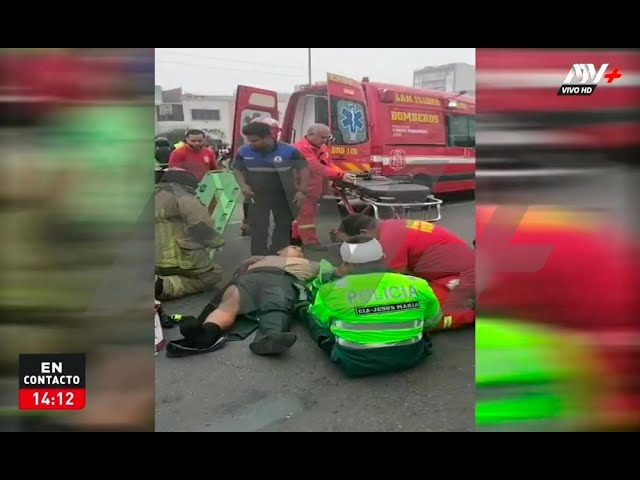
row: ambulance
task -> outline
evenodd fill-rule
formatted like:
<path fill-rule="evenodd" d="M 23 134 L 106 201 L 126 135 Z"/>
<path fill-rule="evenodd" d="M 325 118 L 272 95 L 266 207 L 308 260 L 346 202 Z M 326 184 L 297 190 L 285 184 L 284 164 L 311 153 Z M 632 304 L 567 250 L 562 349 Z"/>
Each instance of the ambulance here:
<path fill-rule="evenodd" d="M 345 170 L 355 173 L 371 172 L 387 176 L 411 176 L 414 182 L 431 187 L 433 194 L 475 190 L 475 99 L 465 95 L 372 82 L 365 78 L 362 82 L 329 73 L 325 82 L 299 87 L 288 100 L 283 120 L 279 119 L 277 92 L 246 86 L 239 86 L 236 95 L 235 115 L 233 125 L 233 154 L 244 142 L 241 132 L 242 127 L 257 117 L 269 117 L 279 120 L 282 128 L 280 141 L 294 143 L 303 138 L 309 126 L 317 122 L 331 127 L 333 137 L 330 146 L 332 158 L 336 164 Z"/>

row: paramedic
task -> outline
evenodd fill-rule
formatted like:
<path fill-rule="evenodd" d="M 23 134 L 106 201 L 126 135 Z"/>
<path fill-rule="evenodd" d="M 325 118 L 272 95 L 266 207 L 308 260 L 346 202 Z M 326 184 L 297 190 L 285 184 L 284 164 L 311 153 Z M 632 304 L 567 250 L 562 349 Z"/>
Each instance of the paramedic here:
<path fill-rule="evenodd" d="M 315 124 L 310 126 L 305 137 L 294 145 L 304 156 L 309 163 L 309 175 L 308 192 L 300 209 L 296 223 L 302 243 L 307 247 L 313 248 L 319 246 L 319 241 L 315 223 L 318 203 L 329 190 L 329 181 L 345 180 L 352 183 L 356 178 L 353 174 L 343 171 L 331 162 L 327 145 L 332 133 L 328 126 L 321 124 Z"/>
<path fill-rule="evenodd" d="M 385 265 L 382 247 L 378 240 L 370 236 L 362 235 L 350 238 L 348 243 L 343 243 L 340 249 L 343 264 L 339 271 L 342 276 L 319 286 L 308 312 L 307 322 L 313 339 L 321 349 L 330 354 L 332 361 L 338 364 L 348 376 L 356 377 L 382 373 L 399 371 L 416 366 L 430 353 L 430 341 L 425 333 L 439 322 L 441 315 L 439 303 L 428 283 L 423 279 L 389 271 Z"/>
<path fill-rule="evenodd" d="M 461 327 L 475 323 L 475 253 L 472 247 L 468 245 L 459 237 L 442 227 L 428 222 L 404 219 L 378 220 L 365 214 L 354 214 L 344 218 L 338 230 L 342 235 L 350 236 L 366 233 L 379 239 L 384 251 L 387 265 L 394 271 L 406 272 L 427 280 L 441 304 L 443 312 L 443 319 L 433 330 Z"/>
<path fill-rule="evenodd" d="M 288 144 L 276 141 L 272 138 L 270 126 L 257 122 L 243 126 L 242 132 L 248 143 L 239 148 L 232 165 L 237 182 L 244 196 L 251 199 L 248 213 L 251 236 L 251 255 L 266 255 L 270 251 L 275 253 L 289 244 L 291 233 L 291 225 L 295 217 L 294 210 L 303 201 L 307 192 L 308 163 L 296 148 Z M 273 211 L 274 225 L 270 249 L 268 244 L 270 217 Z"/>

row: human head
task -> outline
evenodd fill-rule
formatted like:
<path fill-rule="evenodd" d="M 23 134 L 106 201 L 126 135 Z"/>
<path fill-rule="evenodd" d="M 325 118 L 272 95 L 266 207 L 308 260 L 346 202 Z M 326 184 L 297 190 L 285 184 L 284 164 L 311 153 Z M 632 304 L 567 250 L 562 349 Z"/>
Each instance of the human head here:
<path fill-rule="evenodd" d="M 252 120 L 251 123 L 263 123 L 269 126 L 271 131 L 271 136 L 274 140 L 278 141 L 280 130 L 280 126 L 278 121 L 272 118 L 268 117 L 257 117 Z"/>
<path fill-rule="evenodd" d="M 265 150 L 272 147 L 274 143 L 271 133 L 271 128 L 266 123 L 260 122 L 254 122 L 246 125 L 242 128 L 242 133 L 245 137 L 248 144 L 256 150 Z"/>
<path fill-rule="evenodd" d="M 351 214 L 344 218 L 338 228 L 338 232 L 343 239 L 360 235 L 367 235 L 375 238 L 379 237 L 378 227 L 379 221 L 375 218 L 371 216 L 363 214 Z"/>
<path fill-rule="evenodd" d="M 278 256 L 284 257 L 295 258 L 303 258 L 304 256 L 303 252 L 301 248 L 297 246 L 288 246 L 278 251 Z"/>
<path fill-rule="evenodd" d="M 168 168 L 159 180 L 159 183 L 171 183 L 178 184 L 184 187 L 191 193 L 195 193 L 198 186 L 198 182 L 195 176 L 190 172 L 181 168 Z"/>
<path fill-rule="evenodd" d="M 327 144 L 331 137 L 331 132 L 330 128 L 326 125 L 322 124 L 313 124 L 308 128 L 306 136 L 310 143 L 317 147 Z"/>
<path fill-rule="evenodd" d="M 384 256 L 382 247 L 379 241 L 373 237 L 368 235 L 359 235 L 349 238 L 340 246 L 340 253 L 343 263 L 340 269 L 342 275 L 363 271 L 373 268 L 379 267 L 383 265 Z"/>
<path fill-rule="evenodd" d="M 188 146 L 194 150 L 198 150 L 202 149 L 205 145 L 205 134 L 202 130 L 196 129 L 191 129 L 186 132 L 185 138 L 185 142 Z"/>
<path fill-rule="evenodd" d="M 173 147 L 173 146 L 166 137 L 164 137 L 160 136 L 155 139 L 155 147 L 158 148 L 169 147 Z"/>

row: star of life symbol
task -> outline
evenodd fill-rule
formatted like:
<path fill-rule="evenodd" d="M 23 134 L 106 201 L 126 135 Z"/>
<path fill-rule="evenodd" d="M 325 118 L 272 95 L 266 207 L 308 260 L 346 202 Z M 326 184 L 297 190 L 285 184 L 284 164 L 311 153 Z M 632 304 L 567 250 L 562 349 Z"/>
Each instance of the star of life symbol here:
<path fill-rule="evenodd" d="M 340 117 L 341 126 L 348 132 L 351 141 L 357 141 L 357 133 L 364 129 L 364 116 L 362 110 L 358 108 L 355 104 L 348 104 L 342 108 L 340 112 L 341 118 Z"/>

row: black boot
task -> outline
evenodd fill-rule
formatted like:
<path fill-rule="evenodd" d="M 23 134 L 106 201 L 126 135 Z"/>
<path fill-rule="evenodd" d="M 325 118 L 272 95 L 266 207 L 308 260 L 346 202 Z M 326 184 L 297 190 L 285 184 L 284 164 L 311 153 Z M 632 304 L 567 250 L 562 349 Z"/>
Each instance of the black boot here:
<path fill-rule="evenodd" d="M 282 353 L 289 349 L 297 340 L 296 335 L 290 332 L 291 316 L 289 312 L 281 311 L 271 311 L 260 314 L 259 318 L 259 327 L 254 340 L 249 346 L 250 350 L 257 355 L 277 355 Z"/>
<path fill-rule="evenodd" d="M 200 326 L 199 333 L 184 339 L 174 341 L 167 343 L 166 352 L 167 357 L 180 357 L 211 352 L 220 348 L 224 345 L 226 338 L 222 333 L 221 329 L 218 325 L 211 323 L 206 323 Z"/>
<path fill-rule="evenodd" d="M 272 333 L 251 343 L 249 347 L 252 352 L 257 355 L 277 355 L 283 353 L 291 347 L 295 343 L 297 339 L 296 335 L 290 332 L 282 332 L 280 333 Z"/>

